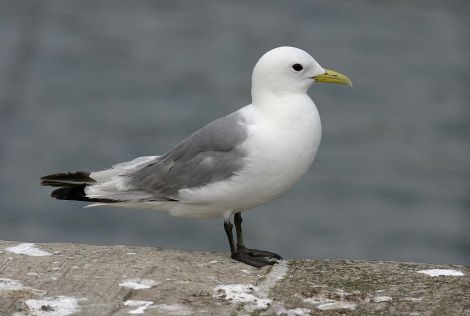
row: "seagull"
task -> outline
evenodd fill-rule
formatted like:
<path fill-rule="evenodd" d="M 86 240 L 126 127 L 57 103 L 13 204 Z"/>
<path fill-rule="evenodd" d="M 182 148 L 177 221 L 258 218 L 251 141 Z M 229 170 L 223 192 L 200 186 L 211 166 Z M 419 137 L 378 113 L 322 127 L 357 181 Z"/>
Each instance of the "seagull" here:
<path fill-rule="evenodd" d="M 128 162 L 119 163 L 105 170 L 90 172 L 82 171 L 52 174 L 41 178 L 41 185 L 57 187 L 50 196 L 60 200 L 73 200 L 91 202 L 90 206 L 108 206 L 152 209 L 179 217 L 202 218 L 223 218 L 225 231 L 233 259 L 255 267 L 271 265 L 283 259 L 277 253 L 245 247 L 242 231 L 242 212 L 266 203 L 278 197 L 287 191 L 304 175 L 316 156 L 320 143 L 322 130 L 319 112 L 307 92 L 312 84 L 320 82 L 344 84 L 352 87 L 352 81 L 342 73 L 323 68 L 308 52 L 292 47 L 278 47 L 267 52 L 259 60 L 252 71 L 252 103 L 226 116 L 215 120 L 186 138 L 163 155 L 140 157 Z M 235 223 L 236 242 L 233 233 L 232 215 Z"/>

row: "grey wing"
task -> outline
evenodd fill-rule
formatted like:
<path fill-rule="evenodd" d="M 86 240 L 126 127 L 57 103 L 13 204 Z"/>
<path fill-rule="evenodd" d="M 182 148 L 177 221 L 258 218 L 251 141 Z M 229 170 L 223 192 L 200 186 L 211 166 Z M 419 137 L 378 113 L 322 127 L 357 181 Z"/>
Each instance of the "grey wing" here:
<path fill-rule="evenodd" d="M 156 199 L 177 199 L 178 190 L 199 187 L 229 178 L 243 167 L 244 152 L 239 145 L 247 138 L 247 132 L 243 120 L 237 112 L 214 121 L 185 139 L 165 155 L 157 157 L 147 165 L 127 177 L 126 186 L 132 190 L 140 190 L 148 192 Z"/>

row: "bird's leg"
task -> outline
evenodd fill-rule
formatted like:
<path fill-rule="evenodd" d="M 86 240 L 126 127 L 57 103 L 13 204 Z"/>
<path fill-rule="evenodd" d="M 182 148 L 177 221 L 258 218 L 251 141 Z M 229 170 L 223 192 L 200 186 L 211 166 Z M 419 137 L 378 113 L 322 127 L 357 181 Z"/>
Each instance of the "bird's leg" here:
<path fill-rule="evenodd" d="M 234 220 L 236 229 L 237 245 L 237 249 L 244 248 L 245 248 L 243 240 L 242 227 L 241 229 L 242 220 L 241 213 L 239 212 L 234 214 Z"/>
<path fill-rule="evenodd" d="M 271 265 L 277 262 L 267 258 L 282 259 L 279 255 L 272 252 L 246 248 L 243 241 L 242 226 L 241 228 L 242 220 L 241 213 L 239 212 L 235 213 L 234 220 L 235 223 L 237 240 L 235 252 L 232 250 L 232 253 L 231 257 L 236 260 L 247 264 L 253 266 L 258 267 L 262 267 L 266 265 Z M 230 222 L 230 236 L 232 235 L 232 225 Z M 233 243 L 233 237 L 232 236 L 231 250 Z M 226 227 L 227 237 L 229 234 Z M 230 243 L 230 237 L 229 238 Z"/>
<path fill-rule="evenodd" d="M 242 225 L 242 220 L 241 213 L 239 212 L 234 214 L 234 220 L 236 229 L 237 241 L 237 251 L 241 251 L 240 250 L 249 254 L 256 257 L 271 257 L 277 259 L 282 259 L 282 257 L 275 253 L 267 251 L 246 248 L 244 245 L 242 230 L 241 223 Z"/>
<path fill-rule="evenodd" d="M 226 219 L 224 222 L 224 227 L 229 243 L 232 256 L 236 251 L 236 249 L 233 237 L 233 233 L 232 231 L 233 225 L 230 221 L 230 219 Z"/>

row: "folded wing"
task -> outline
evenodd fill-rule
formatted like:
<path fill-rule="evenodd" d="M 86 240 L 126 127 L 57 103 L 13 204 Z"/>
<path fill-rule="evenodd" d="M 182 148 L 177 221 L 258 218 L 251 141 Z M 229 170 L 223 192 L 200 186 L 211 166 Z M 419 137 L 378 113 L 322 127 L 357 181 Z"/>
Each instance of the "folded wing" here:
<path fill-rule="evenodd" d="M 185 139 L 170 151 L 164 155 L 141 161 L 138 165 L 131 168 L 117 168 L 90 174 L 92 178 L 107 178 L 111 175 L 110 180 L 102 182 L 89 186 L 85 189 L 86 196 L 97 199 L 108 199 L 126 202 L 159 201 L 174 201 L 179 199 L 178 191 L 182 189 L 201 187 L 211 183 L 228 179 L 243 167 L 245 154 L 240 145 L 244 142 L 247 136 L 246 128 L 241 117 L 236 112 L 230 115 L 214 121 Z"/>

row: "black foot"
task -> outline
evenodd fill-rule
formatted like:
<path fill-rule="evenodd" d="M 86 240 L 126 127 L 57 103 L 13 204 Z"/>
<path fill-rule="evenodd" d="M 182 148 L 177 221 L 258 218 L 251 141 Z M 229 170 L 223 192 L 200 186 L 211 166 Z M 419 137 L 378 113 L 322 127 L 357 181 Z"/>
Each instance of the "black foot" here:
<path fill-rule="evenodd" d="M 277 254 L 272 252 L 255 249 L 245 248 L 239 248 L 238 251 L 241 251 L 246 253 L 254 257 L 268 257 L 280 260 L 282 260 L 282 258 L 281 256 Z"/>
<path fill-rule="evenodd" d="M 242 262 L 251 266 L 258 267 L 262 267 L 268 265 L 272 265 L 278 262 L 270 259 L 276 259 L 281 261 L 282 257 L 275 253 L 254 249 L 243 248 L 239 248 L 236 252 L 231 255 L 232 259 Z"/>

